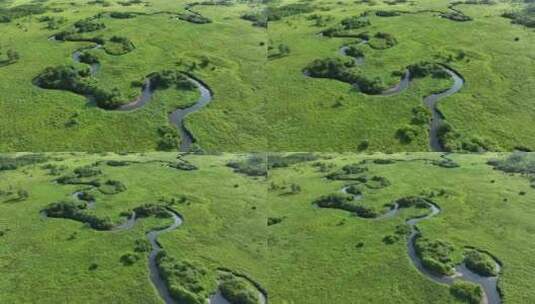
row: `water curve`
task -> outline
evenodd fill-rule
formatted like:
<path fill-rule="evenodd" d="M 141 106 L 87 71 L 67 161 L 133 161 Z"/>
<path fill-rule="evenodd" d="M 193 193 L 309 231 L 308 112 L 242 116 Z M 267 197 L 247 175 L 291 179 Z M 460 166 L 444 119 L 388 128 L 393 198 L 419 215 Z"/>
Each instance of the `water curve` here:
<path fill-rule="evenodd" d="M 208 105 L 213 99 L 213 93 L 209 86 L 201 80 L 189 73 L 185 72 L 181 72 L 197 89 L 200 94 L 200 96 L 192 106 L 185 108 L 179 108 L 171 112 L 168 116 L 169 122 L 178 129 L 181 141 L 178 149 L 182 152 L 189 152 L 193 144 L 196 140 L 191 131 L 188 130 L 185 125 L 185 120 L 187 116 L 200 110 Z M 146 77 L 143 82 L 140 95 L 133 100 L 111 111 L 131 111 L 141 108 L 150 102 L 154 94 L 150 78 Z M 72 54 L 73 61 L 77 63 L 82 63 L 81 58 L 82 52 L 88 50 L 100 49 L 104 45 L 96 43 L 94 45 L 76 50 Z M 90 67 L 90 75 L 94 78 L 101 68 L 101 64 L 97 62 L 88 64 Z M 84 95 L 90 103 L 94 103 L 94 97 L 90 95 Z M 47 39 L 51 41 L 58 41 L 54 35 Z"/>

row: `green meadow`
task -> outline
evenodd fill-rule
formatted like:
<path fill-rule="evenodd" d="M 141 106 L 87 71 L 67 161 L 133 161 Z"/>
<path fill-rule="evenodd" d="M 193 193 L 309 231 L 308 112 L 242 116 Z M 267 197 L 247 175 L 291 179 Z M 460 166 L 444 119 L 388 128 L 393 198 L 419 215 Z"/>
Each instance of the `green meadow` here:
<path fill-rule="evenodd" d="M 165 86 L 156 88 L 148 103 L 134 110 L 120 112 L 116 108 L 139 97 L 144 79 L 166 71 L 186 73 L 203 82 L 213 95 L 210 103 L 186 117 L 184 125 L 194 139 L 194 150 L 239 152 L 244 151 L 373 151 L 384 152 L 429 151 L 429 123 L 432 116 L 424 103 L 425 96 L 449 89 L 453 81 L 441 70 L 445 65 L 465 80 L 461 89 L 440 99 L 435 108 L 444 117 L 439 124 L 439 136 L 445 151 L 506 151 L 535 149 L 535 132 L 528 126 L 534 115 L 534 4 L 527 0 L 452 1 L 444 0 L 394 1 L 276 0 L 265 1 L 243 0 L 178 1 L 163 0 L 141 1 L 46 1 L 0 0 L 0 90 L 0 151 L 131 151 L 176 150 L 183 139 L 169 122 L 168 113 L 195 105 L 200 95 L 197 89 L 171 86 L 178 79 L 167 78 Z M 396 85 L 407 68 L 413 75 L 408 88 L 387 96 L 377 94 Z M 88 75 L 88 64 L 73 61 L 72 52 L 97 45 L 103 47 L 83 50 L 83 62 L 98 62 L 100 66 L 94 75 Z M 334 66 L 315 73 L 324 77 L 311 77 L 304 74 L 308 68 L 330 63 Z M 349 46 L 357 62 L 339 52 L 342 46 Z M 87 100 L 87 95 L 98 96 L 96 104 Z M 42 80 L 47 71 L 48 81 Z"/>
<path fill-rule="evenodd" d="M 268 34 L 273 53 L 278 54 L 280 44 L 291 51 L 270 58 L 266 69 L 268 75 L 266 116 L 269 123 L 268 142 L 271 151 L 362 151 L 361 142 L 368 151 L 428 151 L 428 124 L 412 123 L 414 109 L 423 105 L 423 98 L 431 93 L 443 90 L 450 86 L 448 79 L 428 77 L 414 79 L 407 90 L 392 96 L 381 96 L 366 94 L 354 89 L 351 84 L 332 79 L 320 79 L 303 76 L 303 69 L 316 59 L 339 58 L 347 62 L 349 58 L 339 53 L 340 47 L 363 41 L 356 36 L 363 33 L 373 37 L 368 44 L 356 46 L 364 55 L 364 62 L 354 70 L 370 79 L 377 79 L 386 87 L 396 84 L 400 78 L 396 72 L 419 62 L 445 63 L 465 78 L 465 84 L 459 92 L 441 100 L 438 106 L 451 130 L 446 142 L 456 150 L 501 150 L 510 151 L 516 148 L 534 150 L 535 134 L 526 127 L 535 113 L 534 98 L 534 56 L 535 34 L 532 28 L 516 24 L 501 16 L 504 12 L 519 11 L 531 1 L 462 1 L 453 7 L 472 19 L 464 22 L 441 17 L 440 13 L 453 12 L 448 7 L 453 1 L 440 0 L 404 1 L 286 1 L 277 1 L 277 6 L 298 7 L 286 16 L 269 23 Z M 328 29 L 340 27 L 344 19 L 352 17 L 368 20 L 370 24 L 331 36 L 318 35 Z M 383 48 L 373 36 L 379 32 L 391 34 L 398 43 L 389 48 Z M 409 142 L 400 141 L 396 133 L 409 125 L 414 134 Z M 394 16 L 378 16 L 377 12 L 402 12 Z"/>
<path fill-rule="evenodd" d="M 125 214 L 143 205 L 167 206 L 182 217 L 183 223 L 175 230 L 160 235 L 157 240 L 171 259 L 192 264 L 205 274 L 201 277 L 191 276 L 201 282 L 205 294 L 215 293 L 218 268 L 223 268 L 245 274 L 253 280 L 263 283 L 267 281 L 267 267 L 262 264 L 266 255 L 266 229 L 265 208 L 266 191 L 263 182 L 232 171 L 225 163 L 240 157 L 234 155 L 187 157 L 181 162 L 174 153 L 129 154 L 131 155 L 66 153 L 62 154 L 47 154 L 39 162 L 23 164 L 15 170 L 2 170 L 0 174 L 0 235 L 0 265 L 3 275 L 0 281 L 0 303 L 163 303 L 149 277 L 146 237 L 148 231 L 165 227 L 171 223 L 169 218 L 154 216 L 138 219 L 131 229 L 97 230 L 78 220 L 46 217 L 41 214 L 51 203 L 77 201 L 72 197 L 75 191 L 84 191 L 95 199 L 94 206 L 83 212 L 109 221 L 115 226 L 125 221 Z M 93 187 L 86 184 L 63 184 L 56 182 L 61 176 L 68 176 L 78 168 L 90 168 L 99 173 L 72 183 L 97 180 L 103 184 L 108 180 L 118 181 L 126 187 L 122 192 L 110 193 L 102 187 Z M 184 167 L 198 168 L 190 171 L 171 167 L 179 163 L 188 165 Z M 27 196 L 21 200 L 18 194 L 22 190 L 27 191 Z M 3 166 L 7 155 L 2 155 Z"/>
<path fill-rule="evenodd" d="M 397 154 L 248 154 L 194 155 L 152 152 L 143 154 L 85 153 L 3 154 L 0 158 L 0 265 L 0 302 L 5 303 L 164 303 L 150 277 L 148 232 L 171 226 L 170 212 L 179 214 L 182 222 L 176 229 L 160 234 L 157 240 L 165 253 L 160 255 L 160 272 L 176 303 L 205 303 L 219 288 L 226 296 L 239 295 L 229 303 L 260 303 L 259 290 L 273 303 L 475 303 L 457 294 L 452 287 L 433 281 L 416 267 L 408 253 L 407 219 L 428 214 L 428 209 L 418 205 L 403 205 L 396 213 L 384 217 L 394 201 L 401 205 L 404 198 L 416 197 L 436 205 L 440 213 L 415 225 L 419 232 L 416 244 L 433 246 L 420 256 L 447 267 L 465 262 L 469 251 L 483 253 L 484 261 L 501 264 L 495 273 L 501 303 L 529 303 L 535 299 L 532 289 L 535 267 L 533 248 L 535 181 L 535 160 L 532 154 L 482 154 L 478 155 L 423 153 Z M 343 197 L 345 204 L 328 206 L 317 203 L 324 197 Z M 138 218 L 131 227 L 123 226 L 134 210 Z M 478 286 L 468 284 L 478 300 L 483 294 Z M 359 199 L 341 191 L 346 185 L 359 195 Z M 372 217 L 365 218 L 360 210 L 368 210 Z"/>
<path fill-rule="evenodd" d="M 119 100 L 125 103 L 138 97 L 142 91 L 135 83 L 139 83 L 149 74 L 166 70 L 186 71 L 203 81 L 213 92 L 213 100 L 207 107 L 186 117 L 185 125 L 194 136 L 199 146 L 206 150 L 231 151 L 262 149 L 266 147 L 264 118 L 261 112 L 262 97 L 254 92 L 263 82 L 262 67 L 265 61 L 265 47 L 259 44 L 265 40 L 265 29 L 253 27 L 239 16 L 252 8 L 247 3 L 231 5 L 197 5 L 192 10 L 209 19 L 210 23 L 198 24 L 178 18 L 187 13 L 188 1 L 175 1 L 159 0 L 154 2 L 138 1 L 76 1 L 72 2 L 54 1 L 0 1 L 0 16 L 5 8 L 10 15 L 11 9 L 26 5 L 32 5 L 44 9 L 38 13 L 12 18 L 11 22 L 0 23 L 0 62 L 8 50 L 15 50 L 20 58 L 16 63 L 0 66 L 1 89 L 4 93 L 0 100 L 0 151 L 156 151 L 160 139 L 158 128 L 169 125 L 168 112 L 194 104 L 199 96 L 197 90 L 166 89 L 156 91 L 150 102 L 143 107 L 132 111 L 124 112 L 103 109 L 87 101 L 84 96 L 67 91 L 42 89 L 32 84 L 32 80 L 47 68 L 68 65 L 83 69 L 88 67 L 83 63 L 75 63 L 71 57 L 74 51 L 94 44 L 80 39 L 102 38 L 106 43 L 103 48 L 87 51 L 99 60 L 101 67 L 91 81 L 102 90 L 115 90 L 119 95 Z M 82 33 L 73 41 L 50 41 L 49 37 L 64 31 L 71 31 L 76 23 L 101 14 L 99 18 L 91 19 L 93 23 L 103 24 L 103 28 Z M 110 41 L 115 36 L 128 39 L 134 48 L 125 54 L 118 44 Z M 111 13 L 129 13 L 131 18 L 112 17 Z"/>

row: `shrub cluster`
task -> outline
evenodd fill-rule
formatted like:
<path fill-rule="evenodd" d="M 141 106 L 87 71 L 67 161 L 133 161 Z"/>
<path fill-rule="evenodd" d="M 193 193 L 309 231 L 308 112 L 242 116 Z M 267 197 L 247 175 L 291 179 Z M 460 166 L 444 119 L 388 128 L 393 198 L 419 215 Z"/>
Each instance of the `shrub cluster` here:
<path fill-rule="evenodd" d="M 105 24 L 93 21 L 94 20 L 87 19 L 83 19 L 85 20 L 80 20 L 74 23 L 75 32 L 80 33 L 92 32 L 106 28 Z"/>
<path fill-rule="evenodd" d="M 416 253 L 421 260 L 425 268 L 442 275 L 452 275 L 454 272 L 454 264 L 451 258 L 451 255 L 454 251 L 454 247 L 449 243 L 439 240 L 434 240 L 434 241 L 424 238 L 416 238 L 415 245 Z"/>
<path fill-rule="evenodd" d="M 104 49 L 108 54 L 117 56 L 126 54 L 134 50 L 135 48 L 134 44 L 127 37 L 117 36 L 113 36 L 109 39 L 110 43 L 105 44 Z"/>
<path fill-rule="evenodd" d="M 304 162 L 313 161 L 318 159 L 317 155 L 310 153 L 294 153 L 286 155 L 275 153 L 271 154 L 271 152 L 268 156 L 267 160 L 269 168 L 276 168 L 287 167 L 291 165 Z"/>
<path fill-rule="evenodd" d="M 260 303 L 258 292 L 251 284 L 244 279 L 238 277 L 230 273 L 224 273 L 219 277 L 220 281 L 219 288 L 223 297 L 231 303 L 244 304 L 255 304 Z"/>
<path fill-rule="evenodd" d="M 115 180 L 108 180 L 103 184 L 99 185 L 98 190 L 104 194 L 115 194 L 126 191 L 126 187 L 122 182 Z"/>
<path fill-rule="evenodd" d="M 138 218 L 143 218 L 153 216 L 160 218 L 167 218 L 171 217 L 171 215 L 169 211 L 164 207 L 163 206 L 150 203 L 136 207 L 133 210 Z"/>
<path fill-rule="evenodd" d="M 268 21 L 274 21 L 281 20 L 282 18 L 300 14 L 310 13 L 314 11 L 314 7 L 309 3 L 293 3 L 285 5 L 275 7 L 277 6 L 270 6 L 265 9 L 264 13 Z"/>
<path fill-rule="evenodd" d="M 205 24 L 210 23 L 213 21 L 212 20 L 199 14 L 193 13 L 181 13 L 177 15 L 179 19 L 185 21 L 192 23 L 199 24 Z"/>
<path fill-rule="evenodd" d="M 370 79 L 351 68 L 356 64 L 353 61 L 349 62 L 345 62 L 338 58 L 328 58 L 324 59 L 317 59 L 310 63 L 304 70 L 309 76 L 319 78 L 329 78 L 352 84 L 358 87 L 359 90 L 367 94 L 380 94 L 386 87 L 382 80 L 379 78 Z"/>
<path fill-rule="evenodd" d="M 476 250 L 470 250 L 465 253 L 465 257 L 464 261 L 466 265 L 466 267 L 482 276 L 496 276 L 497 274 L 496 263 L 493 258 L 492 258 L 486 254 Z"/>
<path fill-rule="evenodd" d="M 415 196 L 408 196 L 396 200 L 395 203 L 397 203 L 400 209 L 401 208 L 408 208 L 412 207 L 421 208 L 428 208 L 428 206 L 429 202 L 425 199 L 421 197 Z"/>
<path fill-rule="evenodd" d="M 267 176 L 267 166 L 266 159 L 260 154 L 252 154 L 245 159 L 232 161 L 228 162 L 226 166 L 233 168 L 235 172 L 245 174 L 251 176 Z"/>
<path fill-rule="evenodd" d="M 178 161 L 179 162 L 169 164 L 170 167 L 180 170 L 189 171 L 198 170 L 198 168 L 194 165 L 186 161 L 182 160 Z"/>
<path fill-rule="evenodd" d="M 42 88 L 51 89 L 67 90 L 75 93 L 91 97 L 99 107 L 106 109 L 114 109 L 123 104 L 120 100 L 120 94 L 116 89 L 109 91 L 101 88 L 96 85 L 95 82 L 88 78 L 89 74 L 89 70 L 78 70 L 72 66 L 60 66 L 56 67 L 48 67 L 34 79 L 35 84 Z"/>
<path fill-rule="evenodd" d="M 195 84 L 186 77 L 182 72 L 175 70 L 165 70 L 158 72 L 154 73 L 149 76 L 150 80 L 151 89 L 155 90 L 156 89 L 166 89 L 175 86 L 177 89 L 192 90 L 196 88 Z"/>
<path fill-rule="evenodd" d="M 0 8 L 0 23 L 6 23 L 10 22 L 14 19 L 20 18 L 32 15 L 37 15 L 42 14 L 46 12 L 46 8 L 41 4 L 25 4 L 7 8 Z"/>
<path fill-rule="evenodd" d="M 15 170 L 21 167 L 41 163 L 46 161 L 49 159 L 45 155 L 39 154 L 26 154 L 28 155 L 14 156 L 4 155 L 0 155 L 0 171 L 7 170 Z"/>
<path fill-rule="evenodd" d="M 470 304 L 480 304 L 482 301 L 482 296 L 483 292 L 480 286 L 469 282 L 457 280 L 450 287 L 450 292 L 458 299 Z"/>
<path fill-rule="evenodd" d="M 411 75 L 411 78 L 421 78 L 429 76 L 436 78 L 446 78 L 450 77 L 449 75 L 441 65 L 433 63 L 423 61 L 415 64 L 412 64 L 407 67 Z"/>
<path fill-rule="evenodd" d="M 323 196 L 315 200 L 313 203 L 318 206 L 322 208 L 330 208 L 339 209 L 351 212 L 356 214 L 357 216 L 365 218 L 373 218 L 377 217 L 377 213 L 373 209 L 360 205 L 351 202 L 349 197 L 338 194 L 331 194 L 329 195 Z"/>
<path fill-rule="evenodd" d="M 391 34 L 383 32 L 378 32 L 372 37 L 374 38 L 369 40 L 369 46 L 375 49 L 387 49 L 393 47 L 398 43 L 396 38 Z"/>
<path fill-rule="evenodd" d="M 43 211 L 48 217 L 59 218 L 63 218 L 75 220 L 81 222 L 88 224 L 92 228 L 98 230 L 111 230 L 113 227 L 111 220 L 107 218 L 100 218 L 94 215 L 85 213 L 84 210 L 86 208 L 86 204 L 79 204 L 71 202 L 57 202 L 51 204 L 46 207 Z"/>
<path fill-rule="evenodd" d="M 161 251 L 158 255 L 156 260 L 159 269 L 172 297 L 179 303 L 196 304 L 205 304 L 208 297 L 209 299 L 211 281 L 207 271 L 204 267 L 199 266 L 187 261 L 178 261 L 173 258 L 168 256 L 165 251 Z"/>
<path fill-rule="evenodd" d="M 164 125 L 166 126 L 162 126 L 158 127 L 157 132 L 159 136 L 158 145 L 158 150 L 166 151 L 173 150 L 177 150 L 178 146 L 178 144 L 179 136 L 176 128 L 170 126 Z"/>
<path fill-rule="evenodd" d="M 251 21 L 253 25 L 254 26 L 267 28 L 268 23 L 267 16 L 264 11 L 261 11 L 257 12 L 249 12 L 242 15 L 241 18 L 245 20 Z"/>

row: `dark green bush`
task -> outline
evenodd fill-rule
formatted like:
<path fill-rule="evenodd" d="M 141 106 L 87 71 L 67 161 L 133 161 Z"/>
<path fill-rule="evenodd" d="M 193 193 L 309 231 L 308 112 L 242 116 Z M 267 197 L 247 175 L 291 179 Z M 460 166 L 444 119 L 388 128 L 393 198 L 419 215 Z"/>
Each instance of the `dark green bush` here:
<path fill-rule="evenodd" d="M 176 150 L 178 149 L 178 145 L 179 137 L 178 132 L 176 128 L 165 125 L 165 126 L 159 126 L 157 132 L 159 136 L 158 146 L 158 150 L 167 151 L 172 150 Z"/>
<path fill-rule="evenodd" d="M 94 21 L 87 19 L 83 19 L 85 20 L 80 20 L 75 23 L 74 26 L 76 30 L 76 32 L 81 33 L 91 32 L 103 29 L 106 27 L 103 23 L 94 22 Z"/>
<path fill-rule="evenodd" d="M 496 263 L 493 258 L 484 253 L 480 252 L 476 250 L 470 250 L 465 253 L 465 257 L 464 261 L 467 267 L 474 272 L 482 276 L 496 276 L 497 274 Z"/>
<path fill-rule="evenodd" d="M 256 304 L 260 303 L 258 292 L 250 283 L 245 280 L 230 273 L 225 273 L 220 276 L 220 281 L 219 288 L 223 297 L 231 303 L 236 304 Z"/>
<path fill-rule="evenodd" d="M 312 153 L 295 153 L 284 155 L 277 153 L 269 153 L 267 160 L 269 168 L 276 168 L 287 167 L 294 164 L 311 161 L 317 160 L 318 157 Z"/>
<path fill-rule="evenodd" d="M 397 130 L 396 133 L 396 138 L 398 138 L 400 142 L 406 144 L 410 143 L 418 137 L 419 130 L 415 127 L 411 125 L 405 125 Z"/>
<path fill-rule="evenodd" d="M 128 266 L 132 265 L 140 259 L 140 258 L 137 254 L 133 253 L 127 253 L 123 255 L 122 255 L 120 259 L 121 263 L 126 266 Z"/>
<path fill-rule="evenodd" d="M 94 166 L 89 165 L 87 166 L 79 167 L 74 169 L 74 172 L 78 178 L 89 177 L 96 176 L 102 174 L 102 172 L 99 168 Z"/>
<path fill-rule="evenodd" d="M 424 267 L 431 271 L 435 272 L 442 275 L 452 275 L 454 272 L 454 264 L 451 258 L 455 248 L 450 244 L 446 242 L 438 240 L 432 241 L 425 238 L 417 238 L 415 242 L 415 249 L 418 256 L 421 260 Z"/>
<path fill-rule="evenodd" d="M 367 18 L 359 16 L 354 16 L 352 17 L 346 18 L 344 19 L 340 22 L 343 27 L 345 30 L 356 29 L 360 28 L 365 27 L 371 24 L 369 20 Z"/>
<path fill-rule="evenodd" d="M 471 304 L 480 304 L 482 301 L 482 290 L 480 286 L 469 282 L 457 280 L 450 287 L 450 291 L 454 296 L 460 300 L 464 301 Z"/>
<path fill-rule="evenodd" d="M 230 161 L 226 166 L 233 168 L 235 173 L 236 172 L 244 174 L 251 176 L 267 176 L 267 165 L 266 158 L 263 157 L 262 154 L 253 154 L 244 159 L 234 161 Z"/>
<path fill-rule="evenodd" d="M 330 208 L 339 209 L 355 213 L 357 215 L 360 217 L 369 218 L 373 218 L 377 217 L 377 213 L 373 209 L 360 205 L 350 202 L 346 196 L 338 194 L 330 194 L 332 195 L 323 196 L 312 202 L 319 207 L 324 208 Z"/>
<path fill-rule="evenodd" d="M 197 304 L 206 304 L 206 301 L 211 293 L 210 287 L 212 281 L 208 275 L 207 270 L 204 268 L 187 261 L 178 261 L 168 255 L 163 251 L 158 254 L 156 259 L 158 267 L 173 299 L 175 299 L 178 303 Z"/>
<path fill-rule="evenodd" d="M 172 87 L 170 86 L 175 86 L 177 89 L 192 90 L 196 88 L 195 84 L 188 79 L 184 74 L 178 71 L 174 70 L 163 70 L 163 71 L 151 74 L 150 79 L 151 89 L 155 90 L 156 89 L 166 89 Z"/>
<path fill-rule="evenodd" d="M 169 211 L 164 207 L 163 206 L 150 203 L 136 207 L 133 210 L 138 218 L 141 218 L 153 216 L 160 218 L 167 218 L 171 217 L 171 215 Z"/>
<path fill-rule="evenodd" d="M 48 217 L 59 218 L 63 218 L 70 219 L 85 223 L 94 229 L 99 230 L 111 230 L 113 227 L 113 225 L 109 219 L 105 219 L 99 218 L 94 215 L 85 213 L 84 210 L 86 207 L 85 203 L 83 204 L 79 204 L 71 202 L 56 202 L 58 203 L 53 203 L 47 206 L 43 211 Z"/>

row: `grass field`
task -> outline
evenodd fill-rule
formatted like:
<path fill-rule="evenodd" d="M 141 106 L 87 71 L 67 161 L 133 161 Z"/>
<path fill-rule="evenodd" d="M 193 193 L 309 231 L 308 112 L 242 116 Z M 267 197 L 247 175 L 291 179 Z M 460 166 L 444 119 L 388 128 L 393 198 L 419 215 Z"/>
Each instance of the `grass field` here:
<path fill-rule="evenodd" d="M 207 84 L 214 94 L 213 102 L 186 119 L 186 126 L 197 140 L 198 146 L 207 151 L 303 151 L 334 152 L 364 150 L 381 152 L 428 151 L 428 116 L 414 122 L 414 111 L 421 110 L 425 96 L 448 88 L 452 83 L 448 78 L 416 77 L 407 90 L 392 96 L 378 96 L 358 92 L 348 83 L 336 80 L 306 77 L 302 71 L 314 60 L 332 58 L 351 61 L 339 53 L 340 46 L 353 45 L 364 57 L 364 63 L 351 70 L 385 88 L 398 83 L 402 70 L 419 62 L 442 63 L 457 71 L 466 81 L 461 91 L 440 101 L 438 106 L 448 126 L 445 141 L 450 150 L 489 151 L 535 150 L 535 132 L 526 126 L 535 114 L 535 96 L 533 10 L 529 1 L 471 1 L 454 5 L 448 0 L 388 1 L 304 1 L 290 0 L 264 1 L 206 1 L 200 5 L 186 0 L 120 1 L 78 1 L 74 2 L 13 0 L 0 2 L 0 91 L 0 151 L 150 151 L 158 149 L 161 138 L 157 128 L 169 125 L 167 114 L 174 109 L 193 104 L 198 97 L 198 92 L 172 89 L 157 90 L 151 101 L 142 108 L 126 113 L 101 109 L 88 102 L 84 96 L 61 90 L 44 90 L 32 84 L 32 80 L 49 67 L 72 65 L 81 70 L 88 65 L 73 62 L 71 55 L 77 49 L 93 45 L 79 40 L 100 38 L 106 43 L 102 49 L 86 51 L 100 62 L 101 68 L 89 81 L 99 89 L 116 94 L 120 102 L 128 102 L 140 94 L 139 82 L 149 74 L 169 69 L 189 72 Z M 49 41 L 49 36 L 74 29 L 78 31 L 75 41 Z M 344 37 L 329 37 L 318 33 L 341 27 L 352 29 L 335 32 Z M 357 45 L 359 37 L 369 36 L 368 44 Z M 119 42 L 113 42 L 114 37 L 124 38 L 129 49 Z M 89 23 L 102 24 L 94 27 L 82 23 L 95 16 Z M 409 133 L 410 140 L 398 135 Z"/>
<path fill-rule="evenodd" d="M 119 214 L 146 203 L 163 204 L 158 200 L 187 199 L 172 208 L 183 217 L 183 224 L 175 230 L 160 236 L 158 240 L 170 257 L 204 266 L 210 281 L 206 291 L 213 292 L 216 287 L 216 269 L 222 267 L 241 272 L 262 283 L 267 281 L 267 268 L 264 264 L 266 253 L 266 226 L 265 209 L 266 189 L 263 182 L 234 172 L 225 163 L 239 156 L 230 155 L 197 157 L 187 157 L 188 162 L 196 166 L 198 170 L 184 171 L 167 166 L 177 162 L 177 153 L 132 154 L 125 156 L 110 154 L 48 154 L 46 162 L 26 166 L 14 171 L 1 171 L 0 222 L 0 269 L 4 275 L 0 280 L 0 303 L 161 303 L 160 299 L 149 278 L 147 253 L 133 251 L 137 241 L 145 239 L 145 233 L 154 228 L 168 225 L 169 219 L 148 218 L 139 220 L 130 231 L 97 231 L 75 220 L 43 218 L 39 212 L 52 202 L 72 200 L 72 192 L 89 187 L 82 185 L 61 185 L 52 181 L 78 168 L 100 162 L 98 167 L 103 172 L 94 178 L 104 181 L 108 179 L 118 180 L 126 186 L 126 191 L 111 195 L 104 194 L 96 189 L 85 190 L 95 196 L 96 204 L 90 212 L 99 217 L 108 217 L 115 223 L 125 220 Z M 128 253 L 135 253 L 138 261 L 128 266 L 123 265 L 120 258 Z M 17 192 L 22 189 L 30 194 L 25 201 L 19 201 L 16 196 L 6 196 L 6 192 Z M 114 167 L 106 164 L 108 160 L 133 161 L 129 165 Z M 49 175 L 53 171 L 58 175 Z"/>
<path fill-rule="evenodd" d="M 364 54 L 364 64 L 357 69 L 369 78 L 379 77 L 386 85 L 397 83 L 400 77 L 391 74 L 419 61 L 446 62 L 449 57 L 454 58 L 447 64 L 459 72 L 467 82 L 460 92 L 441 101 L 438 106 L 457 135 L 452 144 L 462 150 L 475 143 L 471 149 L 510 150 L 521 147 L 533 150 L 535 146 L 535 133 L 524 128 L 535 112 L 534 98 L 535 92 L 534 56 L 535 34 L 531 28 L 510 24 L 510 20 L 500 17 L 503 12 L 520 9 L 522 2 L 494 1 L 494 5 L 458 5 L 453 7 L 472 17 L 473 21 L 459 22 L 439 17 L 437 12 L 415 12 L 428 10 L 448 12 L 448 0 L 399 1 L 395 4 L 388 4 L 384 1 L 301 1 L 284 0 L 277 5 L 300 5 L 311 8 L 310 12 L 293 15 L 270 23 L 268 32 L 271 45 L 276 49 L 281 43 L 291 50 L 286 56 L 273 58 L 268 64 L 267 120 L 269 124 L 268 141 L 271 151 L 356 151 L 361 142 L 368 141 L 370 151 L 428 151 L 427 125 L 416 125 L 417 134 L 410 143 L 402 143 L 395 137 L 397 130 L 411 123 L 412 109 L 422 104 L 423 97 L 448 86 L 447 82 L 429 77 L 415 80 L 409 89 L 398 95 L 388 97 L 367 95 L 355 91 L 349 84 L 335 80 L 305 77 L 301 71 L 313 60 L 332 57 L 343 58 L 338 51 L 341 46 L 356 42 L 356 38 L 333 38 L 317 35 L 323 31 L 338 25 L 345 18 L 358 16 L 367 11 L 370 25 L 352 30 L 354 34 L 385 32 L 395 36 L 397 45 L 380 51 L 367 45 L 358 46 Z M 393 17 L 380 17 L 375 15 L 376 11 L 400 11 L 409 12 Z"/>
<path fill-rule="evenodd" d="M 262 149 L 266 147 L 264 118 L 261 112 L 263 97 L 254 93 L 263 81 L 262 67 L 265 61 L 265 46 L 259 45 L 266 39 L 265 29 L 252 27 L 248 21 L 240 19 L 240 15 L 251 8 L 246 4 L 237 4 L 232 6 L 202 5 L 193 8 L 213 22 L 205 24 L 198 24 L 178 19 L 178 14 L 186 12 L 185 8 L 188 1 L 157 0 L 147 6 L 143 3 L 126 6 L 110 1 L 108 6 L 81 1 L 71 2 L 49 1 L 42 4 L 47 10 L 42 14 L 17 18 L 8 23 L 0 23 L 0 45 L 3 56 L 9 48 L 19 53 L 20 59 L 16 63 L 0 67 L 0 89 L 3 93 L 0 99 L 0 151 L 154 151 L 158 145 L 158 127 L 169 125 L 167 113 L 176 108 L 193 103 L 198 98 L 196 91 L 170 90 L 157 91 L 151 102 L 143 108 L 127 113 L 107 111 L 89 104 L 83 96 L 60 90 L 44 90 L 32 85 L 32 80 L 47 67 L 75 64 L 70 56 L 75 50 L 93 43 L 48 41 L 49 36 L 72 28 L 75 22 L 106 12 L 130 12 L 147 14 L 126 19 L 112 18 L 106 15 L 97 20 L 106 28 L 81 34 L 84 38 L 101 37 L 108 39 L 114 36 L 127 37 L 136 49 L 123 55 L 109 55 L 103 50 L 90 50 L 101 62 L 101 68 L 95 77 L 98 85 L 104 89 L 117 88 L 124 101 L 129 101 L 140 95 L 140 89 L 130 84 L 135 81 L 140 81 L 149 74 L 167 69 L 189 70 L 194 63 L 198 67 L 190 72 L 205 82 L 213 90 L 214 100 L 208 107 L 188 117 L 186 124 L 204 150 L 231 151 Z M 38 22 L 42 15 L 64 21 L 52 29 L 47 29 L 47 22 Z M 0 5 L 10 7 L 25 4 L 31 1 L 1 1 Z M 76 126 L 67 125 L 73 116 L 77 119 Z M 105 47 L 115 47 L 114 43 L 107 43 Z M 81 69 L 86 64 L 77 64 Z"/>
<path fill-rule="evenodd" d="M 407 240 L 402 237 L 386 242 L 406 219 L 427 212 L 417 208 L 403 208 L 397 215 L 382 219 L 365 219 L 343 210 L 318 208 L 312 204 L 320 197 L 339 192 L 346 185 L 357 184 L 363 196 L 358 203 L 379 213 L 385 212 L 385 204 L 407 196 L 428 197 L 441 208 L 441 214 L 417 225 L 423 237 L 432 241 L 441 240 L 454 248 L 450 255 L 452 263 L 461 263 L 463 248 L 468 246 L 489 252 L 503 265 L 498 279 L 504 303 L 531 303 L 535 298 L 532 288 L 535 268 L 533 257 L 533 225 L 535 190 L 533 186 L 534 155 L 481 154 L 475 155 L 419 153 L 401 154 L 316 154 L 270 154 L 268 177 L 264 176 L 266 172 L 265 155 L 188 155 L 178 158 L 176 153 L 114 154 L 50 153 L 42 155 L 2 154 L 0 165 L 0 270 L 0 303 L 162 303 L 149 278 L 147 252 L 138 252 L 136 248 L 149 230 L 169 225 L 169 219 L 153 217 L 138 220 L 131 230 L 99 231 L 75 220 L 44 217 L 41 213 L 51 202 L 72 201 L 74 191 L 84 191 L 94 196 L 95 205 L 84 213 L 107 219 L 114 225 L 123 221 L 121 214 L 147 203 L 167 206 L 182 216 L 184 222 L 177 229 L 161 235 L 158 239 L 168 256 L 179 261 L 187 261 L 205 270 L 202 294 L 215 292 L 217 270 L 223 268 L 247 275 L 266 291 L 270 303 L 461 303 L 446 286 L 431 281 L 414 267 L 407 253 Z M 339 180 L 353 175 L 336 175 L 347 165 L 360 172 L 354 176 L 380 176 L 384 182 L 360 184 L 354 180 Z M 119 181 L 126 189 L 113 195 L 101 184 L 108 180 Z M 75 173 L 83 177 L 65 184 L 61 178 Z M 98 180 L 102 186 L 96 187 L 79 183 Z M 130 266 L 123 260 L 125 256 L 135 255 Z M 487 163 L 494 159 L 507 159 L 507 162 Z"/>

